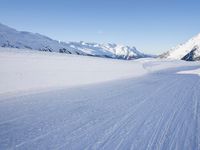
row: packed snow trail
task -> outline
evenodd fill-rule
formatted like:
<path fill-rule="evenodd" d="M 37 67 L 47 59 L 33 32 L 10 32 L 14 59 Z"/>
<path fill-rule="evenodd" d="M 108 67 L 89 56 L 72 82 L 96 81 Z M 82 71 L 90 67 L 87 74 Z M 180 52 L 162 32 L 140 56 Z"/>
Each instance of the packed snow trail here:
<path fill-rule="evenodd" d="M 66 149 L 107 149 L 105 150 L 118 149 L 149 150 L 200 150 L 200 76 L 191 74 L 178 74 L 177 72 L 188 70 L 197 69 L 197 67 L 183 67 L 165 70 L 152 73 L 145 76 L 132 79 L 110 82 L 102 84 L 84 86 L 77 88 L 59 90 L 15 97 L 5 98 L 0 101 L 0 150 L 10 149 L 24 150 L 47 149 L 57 150 Z"/>

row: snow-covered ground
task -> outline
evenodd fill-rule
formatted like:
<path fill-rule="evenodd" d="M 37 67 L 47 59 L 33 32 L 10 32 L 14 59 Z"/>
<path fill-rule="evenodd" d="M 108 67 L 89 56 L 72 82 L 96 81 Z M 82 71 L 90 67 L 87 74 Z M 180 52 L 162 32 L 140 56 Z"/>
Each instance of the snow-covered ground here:
<path fill-rule="evenodd" d="M 146 73 L 141 64 L 142 63 L 123 60 L 109 59 L 100 58 L 85 56 L 69 55 L 65 54 L 42 52 L 33 52 L 24 50 L 4 48 L 1 48 L 0 53 L 0 90 L 0 94 L 14 92 L 46 89 L 46 88 L 69 87 L 82 85 L 94 83 L 98 83 L 112 80 L 128 78 L 135 76 L 139 76 Z"/>
<path fill-rule="evenodd" d="M 200 69 L 200 62 L 195 62 L 173 61 L 153 59 L 143 59 L 132 61 L 117 60 L 70 55 L 66 55 L 50 53 L 30 52 L 4 49 L 0 51 L 0 149 L 20 149 L 24 150 L 29 149 L 51 149 L 55 150 L 60 149 L 134 149 L 144 150 L 148 149 L 153 150 L 159 149 L 196 150 L 200 150 L 200 77 L 196 74 L 184 74 L 179 72 L 186 72 Z"/>

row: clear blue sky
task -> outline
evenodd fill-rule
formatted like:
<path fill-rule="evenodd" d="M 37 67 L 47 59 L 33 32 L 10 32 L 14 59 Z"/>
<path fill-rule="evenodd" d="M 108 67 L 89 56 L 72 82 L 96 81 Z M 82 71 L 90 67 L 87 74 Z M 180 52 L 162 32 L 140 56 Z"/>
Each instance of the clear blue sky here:
<path fill-rule="evenodd" d="M 147 53 L 160 53 L 186 40 L 200 32 L 200 0 L 0 0 L 0 22 L 9 26 L 16 28 L 16 29 L 40 33 L 49 36 L 54 39 L 65 41 L 107 42 L 125 44 L 135 46 L 140 50 Z"/>

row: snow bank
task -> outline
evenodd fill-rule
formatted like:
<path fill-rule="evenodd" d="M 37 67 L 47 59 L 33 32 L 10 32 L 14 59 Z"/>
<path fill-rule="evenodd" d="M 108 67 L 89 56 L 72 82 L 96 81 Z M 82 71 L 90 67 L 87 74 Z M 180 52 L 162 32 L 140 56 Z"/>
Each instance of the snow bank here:
<path fill-rule="evenodd" d="M 140 62 L 129 61 L 110 59 L 96 58 L 84 56 L 69 55 L 54 53 L 37 52 L 33 52 L 22 50 L 16 49 L 0 48 L 0 94 L 4 94 L 10 92 L 26 91 L 42 89 L 48 88 L 65 87 L 69 87 L 82 85 L 87 84 L 97 83 L 119 79 L 123 79 L 142 75 L 146 73 L 146 71 Z"/>
<path fill-rule="evenodd" d="M 195 74 L 200 76 L 200 67 L 199 69 L 191 70 L 183 71 L 177 73 L 179 74 Z"/>

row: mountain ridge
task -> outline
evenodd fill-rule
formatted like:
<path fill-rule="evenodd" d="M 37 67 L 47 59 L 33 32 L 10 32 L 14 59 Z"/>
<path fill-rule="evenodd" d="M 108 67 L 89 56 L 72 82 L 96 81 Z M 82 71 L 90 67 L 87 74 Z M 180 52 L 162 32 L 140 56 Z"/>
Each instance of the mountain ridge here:
<path fill-rule="evenodd" d="M 38 33 L 34 33 L 25 31 L 19 31 L 1 23 L 0 24 L 0 47 L 10 47 L 22 49 L 38 50 L 42 51 L 57 52 L 69 54 L 85 55 L 89 56 L 104 57 L 109 58 L 124 59 L 128 60 L 129 59 L 134 59 L 148 57 L 150 56 L 140 52 L 134 47 L 126 46 L 117 44 L 105 43 L 107 44 L 92 43 L 82 42 L 84 41 L 78 42 L 60 42 L 49 37 Z"/>

